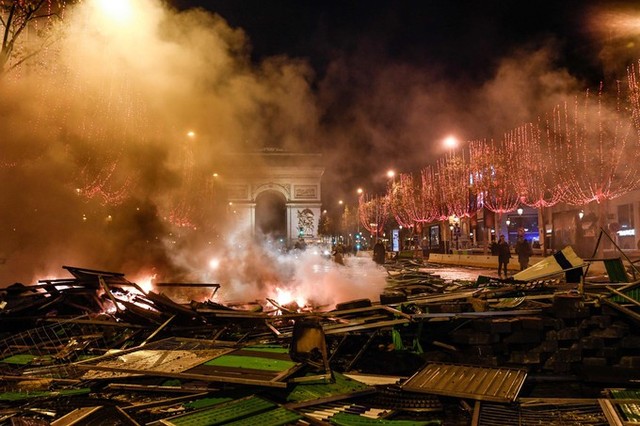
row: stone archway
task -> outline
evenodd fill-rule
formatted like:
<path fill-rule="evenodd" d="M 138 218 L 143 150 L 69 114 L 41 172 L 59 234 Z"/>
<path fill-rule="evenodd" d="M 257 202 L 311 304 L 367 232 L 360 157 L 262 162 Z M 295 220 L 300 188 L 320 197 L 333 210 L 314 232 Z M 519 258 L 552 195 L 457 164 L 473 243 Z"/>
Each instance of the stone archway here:
<path fill-rule="evenodd" d="M 255 234 L 263 234 L 282 239 L 285 244 L 290 245 L 300 237 L 310 240 L 318 238 L 317 234 L 318 224 L 321 212 L 321 178 L 324 171 L 321 154 L 307 154 L 286 152 L 281 150 L 267 150 L 262 152 L 230 154 L 226 156 L 226 166 L 231 171 L 225 182 L 228 201 L 233 205 L 234 216 L 237 226 L 241 229 L 245 227 Z"/>
<path fill-rule="evenodd" d="M 287 209 L 285 197 L 279 191 L 263 191 L 256 197 L 255 218 L 255 226 L 256 230 L 263 235 L 271 238 L 275 240 L 287 239 Z"/>

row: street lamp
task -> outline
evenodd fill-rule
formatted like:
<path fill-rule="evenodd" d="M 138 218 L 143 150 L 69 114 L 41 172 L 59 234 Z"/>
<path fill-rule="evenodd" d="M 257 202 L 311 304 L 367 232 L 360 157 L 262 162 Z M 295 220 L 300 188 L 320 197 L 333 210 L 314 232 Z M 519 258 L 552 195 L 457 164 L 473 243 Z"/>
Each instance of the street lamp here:
<path fill-rule="evenodd" d="M 519 207 L 517 210 L 518 215 L 522 216 L 520 215 L 522 215 L 524 211 L 522 207 Z"/>
<path fill-rule="evenodd" d="M 386 174 L 388 178 L 393 179 L 395 175 L 395 171 L 390 169 L 391 170 L 388 170 Z"/>
<path fill-rule="evenodd" d="M 357 208 L 356 210 L 356 217 L 357 229 L 357 233 L 360 234 L 360 220 Z M 363 189 L 358 187 L 356 191 L 359 196 L 361 196 L 363 193 Z"/>
<path fill-rule="evenodd" d="M 582 209 L 578 214 L 580 220 L 582 220 L 584 216 L 584 212 Z"/>
<path fill-rule="evenodd" d="M 445 147 L 451 150 L 456 149 L 459 143 L 457 138 L 453 136 L 449 136 L 445 138 L 443 142 Z"/>
<path fill-rule="evenodd" d="M 449 227 L 450 231 L 449 249 L 448 251 L 447 249 L 447 253 L 448 255 L 451 250 L 451 244 L 453 240 L 453 234 L 454 226 L 452 223 Z"/>

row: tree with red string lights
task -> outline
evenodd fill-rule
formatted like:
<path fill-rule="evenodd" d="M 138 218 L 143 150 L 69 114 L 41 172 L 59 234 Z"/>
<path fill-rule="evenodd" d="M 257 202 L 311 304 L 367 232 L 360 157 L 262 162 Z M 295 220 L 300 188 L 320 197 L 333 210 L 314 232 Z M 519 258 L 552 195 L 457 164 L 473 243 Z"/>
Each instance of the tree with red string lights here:
<path fill-rule="evenodd" d="M 387 192 L 387 196 L 389 203 L 389 209 L 396 222 L 400 226 L 402 234 L 402 228 L 409 230 L 411 239 L 413 239 L 414 232 L 418 230 L 418 221 L 416 219 L 420 217 L 419 212 L 420 209 L 419 204 L 421 197 L 421 188 L 418 181 L 417 183 L 412 174 L 400 174 L 397 179 L 390 184 Z"/>
<path fill-rule="evenodd" d="M 478 195 L 478 202 L 492 212 L 497 213 L 498 219 L 494 227 L 499 230 L 502 214 L 515 211 L 519 204 L 519 196 L 513 178 L 517 170 L 517 159 L 511 151 L 506 149 L 504 140 L 498 143 L 492 141 L 481 140 L 470 143 L 470 158 L 473 182 Z M 491 239 L 487 238 L 487 243 Z"/>
<path fill-rule="evenodd" d="M 398 225 L 409 228 L 414 226 L 415 222 L 412 213 L 415 209 L 418 189 L 411 174 L 400 174 L 397 179 L 390 184 L 387 191 L 387 196 L 390 212 L 398 224 Z"/>
<path fill-rule="evenodd" d="M 440 200 L 442 204 L 444 216 L 468 217 L 476 211 L 477 207 L 475 190 L 471 182 L 471 167 L 469 159 L 465 157 L 464 153 L 459 153 L 453 150 L 448 154 L 437 162 L 437 180 L 440 191 Z"/>
<path fill-rule="evenodd" d="M 363 193 L 359 198 L 359 202 L 358 211 L 360 222 L 366 230 L 375 236 L 376 242 L 382 232 L 388 217 L 388 200 L 386 196 L 368 196 Z"/>
<path fill-rule="evenodd" d="M 116 206 L 122 204 L 131 194 L 131 190 L 137 180 L 137 176 L 126 173 L 118 173 L 119 160 L 114 160 L 105 165 L 101 166 L 97 171 L 90 171 L 89 163 L 81 170 L 80 175 L 81 184 L 76 189 L 76 194 L 87 199 L 98 199 L 103 206 L 107 205 Z"/>
<path fill-rule="evenodd" d="M 459 238 L 462 234 L 462 230 L 461 226 L 465 226 L 459 221 L 463 218 L 467 218 L 476 211 L 477 207 L 475 190 L 471 182 L 471 173 L 470 162 L 465 156 L 463 151 L 451 149 L 448 154 L 437 162 L 437 179 L 444 220 L 451 217 L 453 221 L 449 224 L 453 227 L 451 231 L 451 238 L 455 240 L 457 250 Z M 445 221 L 444 226 L 449 226 Z"/>
<path fill-rule="evenodd" d="M 567 103 L 554 109 L 550 132 L 553 142 L 562 147 L 562 154 L 559 158 L 563 172 L 559 174 L 561 182 L 566 191 L 563 198 L 567 204 L 579 206 L 594 202 L 598 204 L 599 228 L 605 228 L 609 201 L 640 187 L 640 169 L 638 165 L 640 158 L 640 141 L 637 124 L 637 110 L 633 107 L 638 86 L 633 84 L 636 79 L 630 78 L 632 83 L 630 96 L 631 108 L 626 108 L 619 83 L 615 95 L 604 93 L 602 84 L 595 98 L 588 90 L 582 99 L 576 98 L 571 108 Z"/>
<path fill-rule="evenodd" d="M 0 32 L 2 39 L 0 46 L 0 75 L 18 66 L 48 46 L 51 42 L 50 31 L 52 17 L 60 18 L 68 1 L 54 0 L 0 0 Z M 38 36 L 39 44 L 32 43 L 28 46 L 20 41 L 28 38 L 30 42 L 34 37 L 25 37 L 31 26 L 35 30 L 30 33 Z"/>
<path fill-rule="evenodd" d="M 420 171 L 420 184 L 415 203 L 411 211 L 412 216 L 414 221 L 421 223 L 430 222 L 441 218 L 444 216 L 441 199 L 441 193 L 435 169 L 430 165 Z"/>
<path fill-rule="evenodd" d="M 510 152 L 509 157 L 514 158 L 517 165 L 514 171 L 513 180 L 516 189 L 520 197 L 520 203 L 538 209 L 554 206 L 561 201 L 565 192 L 559 176 L 562 170 L 557 160 L 561 154 L 561 147 L 552 140 L 548 131 L 544 132 L 540 124 L 527 123 L 505 134 L 505 148 Z"/>
<path fill-rule="evenodd" d="M 559 176 L 562 172 L 561 163 L 557 161 L 561 154 L 561 146 L 553 141 L 548 125 L 527 123 L 505 134 L 506 149 L 511 152 L 510 157 L 517 159 L 517 166 L 512 177 L 522 204 L 538 209 L 538 219 L 539 239 L 543 253 L 547 253 L 544 235 L 545 225 L 544 209 L 551 207 L 562 201 L 566 189 L 562 184 Z"/>
<path fill-rule="evenodd" d="M 554 109 L 551 132 L 552 142 L 563 148 L 559 158 L 563 173 L 557 175 L 566 191 L 563 198 L 568 204 L 580 206 L 593 202 L 601 203 L 618 197 L 640 187 L 640 169 L 637 165 L 640 158 L 640 140 L 637 129 L 634 131 L 634 112 L 629 113 L 622 104 L 622 97 L 619 89 L 614 100 L 609 103 L 601 86 L 594 102 L 588 90 L 582 102 L 576 98 L 571 109 L 567 103 Z"/>
<path fill-rule="evenodd" d="M 357 210 L 352 207 L 345 205 L 344 209 L 341 216 L 341 231 L 350 236 L 355 235 L 356 233 L 358 221 L 359 219 Z M 349 243 L 353 243 L 350 240 Z"/>

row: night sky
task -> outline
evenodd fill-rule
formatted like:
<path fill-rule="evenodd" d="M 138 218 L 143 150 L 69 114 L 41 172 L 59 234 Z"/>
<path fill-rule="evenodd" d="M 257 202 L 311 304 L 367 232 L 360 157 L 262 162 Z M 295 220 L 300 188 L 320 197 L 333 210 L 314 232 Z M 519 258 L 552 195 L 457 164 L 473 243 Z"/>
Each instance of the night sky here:
<path fill-rule="evenodd" d="M 298 1 L 224 0 L 212 1 L 176 0 L 172 4 L 178 8 L 202 7 L 222 16 L 231 26 L 245 31 L 250 44 L 252 61 L 258 63 L 266 58 L 282 55 L 307 62 L 314 71 L 310 84 L 316 96 L 321 114 L 319 121 L 323 133 L 310 147 L 324 152 L 330 160 L 325 184 L 337 190 L 330 197 L 349 197 L 354 186 L 364 186 L 374 193 L 384 186 L 381 169 L 393 168 L 404 173 L 418 170 L 438 157 L 440 141 L 450 133 L 465 141 L 482 138 L 494 138 L 550 109 L 550 103 L 533 97 L 548 90 L 526 82 L 551 75 L 565 80 L 560 91 L 567 94 L 597 87 L 600 81 L 623 79 L 626 67 L 640 57 L 637 41 L 640 30 L 634 32 L 622 23 L 620 17 L 640 16 L 640 6 L 635 2 L 593 1 L 324 1 L 312 2 Z M 526 110 L 512 115 L 513 108 L 496 93 L 527 106 Z M 533 94 L 519 89 L 518 84 L 532 87 Z M 331 153 L 340 151 L 341 161 L 335 162 Z M 523 68 L 520 75 L 510 76 L 508 71 Z M 539 60 L 538 66 L 526 67 Z M 530 59 L 541 54 L 543 59 Z"/>
<path fill-rule="evenodd" d="M 523 46 L 545 42 L 550 38 L 556 38 L 563 43 L 560 65 L 566 64 L 592 78 L 598 76 L 600 65 L 592 56 L 596 48 L 586 24 L 591 8 L 615 5 L 613 1 L 538 1 L 534 2 L 482 1 L 323 1 L 314 2 L 242 0 L 238 1 L 220 0 L 216 1 L 176 0 L 173 5 L 180 8 L 201 7 L 219 14 L 232 26 L 244 29 L 249 35 L 255 59 L 282 54 L 309 60 L 321 78 L 332 59 L 342 54 L 357 55 L 360 50 L 369 48 L 386 61 L 441 67 L 443 72 L 455 72 L 457 80 L 467 78 L 479 82 L 489 79 L 498 59 L 509 54 L 512 50 Z"/>

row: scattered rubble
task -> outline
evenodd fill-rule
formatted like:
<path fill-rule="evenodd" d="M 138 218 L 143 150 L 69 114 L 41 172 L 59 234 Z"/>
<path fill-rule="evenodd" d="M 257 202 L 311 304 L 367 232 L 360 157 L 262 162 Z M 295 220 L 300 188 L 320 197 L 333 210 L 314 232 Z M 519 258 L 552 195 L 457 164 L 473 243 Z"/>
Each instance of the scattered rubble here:
<path fill-rule="evenodd" d="M 364 299 L 343 302 L 330 310 L 315 307 L 283 306 L 272 300 L 240 308 L 213 302 L 220 283 L 164 283 L 147 292 L 118 273 L 63 266 L 74 278 L 48 279 L 33 285 L 13 284 L 0 291 L 0 425 L 216 425 L 220 424 L 451 425 L 510 425 L 514 424 L 585 425 L 630 424 L 639 423 L 640 337 L 640 281 L 633 279 L 626 282 L 591 282 L 566 272 L 587 269 L 589 263 L 564 254 L 564 260 L 546 272 L 539 264 L 507 280 L 479 276 L 477 281 L 445 280 L 418 258 L 387 263 L 388 285 L 378 302 Z M 190 287 L 211 295 L 203 302 L 177 303 L 169 294 Z"/>

